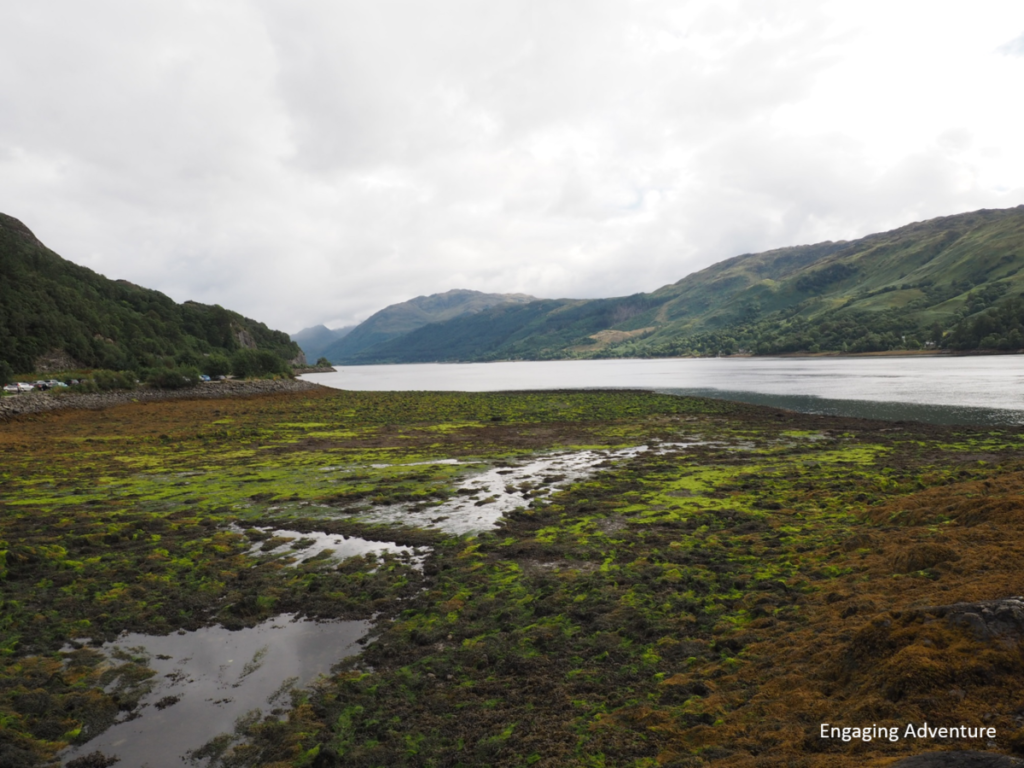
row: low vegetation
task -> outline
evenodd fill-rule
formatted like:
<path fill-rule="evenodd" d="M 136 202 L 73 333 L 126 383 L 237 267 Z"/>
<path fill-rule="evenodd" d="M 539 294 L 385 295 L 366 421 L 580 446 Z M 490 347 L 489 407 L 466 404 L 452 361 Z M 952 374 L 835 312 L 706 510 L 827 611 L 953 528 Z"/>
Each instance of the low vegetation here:
<path fill-rule="evenodd" d="M 1018 711 L 1024 691 L 1018 637 L 987 638 L 929 611 L 930 607 L 1023 594 L 1024 482 L 1021 429 L 948 428 L 808 416 L 737 404 L 636 392 L 460 393 L 317 392 L 251 398 L 140 403 L 101 410 L 52 412 L 9 420 L 0 431 L 0 723 L 0 764 L 41 766 L 64 745 L 80 743 L 140 703 L 128 681 L 146 678 L 144 666 L 105 659 L 95 645 L 125 630 L 162 633 L 214 624 L 249 627 L 277 614 L 377 619 L 371 643 L 317 685 L 294 694 L 287 716 L 239 722 L 238 742 L 217 765 L 372 766 L 879 766 L 924 749 L 986 744 L 820 740 L 818 725 L 984 724 L 998 729 L 997 752 L 1024 745 Z M 458 537 L 426 526 L 468 473 L 507 466 L 550 451 L 650 446 L 551 497 L 535 493 L 556 478 L 512 489 L 524 502 L 493 531 Z M 421 570 L 396 557 L 287 564 L 261 555 L 261 525 L 336 532 L 432 548 Z M 376 526 L 359 520 L 366 511 L 398 504 L 407 511 L 404 525 Z"/>

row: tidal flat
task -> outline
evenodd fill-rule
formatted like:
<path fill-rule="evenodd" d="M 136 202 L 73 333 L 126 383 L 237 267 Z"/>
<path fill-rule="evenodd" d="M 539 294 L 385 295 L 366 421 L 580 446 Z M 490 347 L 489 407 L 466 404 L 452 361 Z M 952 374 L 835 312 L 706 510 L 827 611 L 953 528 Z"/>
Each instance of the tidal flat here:
<path fill-rule="evenodd" d="M 165 692 L 177 684 L 144 642 L 303 621 L 366 622 L 361 642 L 339 641 L 329 672 L 300 682 L 287 670 L 234 723 L 177 764 L 229 766 L 873 766 L 932 749 L 1024 750 L 1024 675 L 1018 626 L 980 619 L 984 603 L 1024 594 L 1024 429 L 959 427 L 814 416 L 737 403 L 634 391 L 474 393 L 312 391 L 231 399 L 143 402 L 93 411 L 55 411 L 0 422 L 0 766 L 107 766 L 117 754 L 117 742 L 99 737 L 185 705 Z M 821 740 L 820 725 L 898 727 L 923 724 L 996 728 L 993 741 Z M 265 676 L 272 672 L 271 640 L 245 662 Z M 188 676 L 188 656 L 174 653 L 175 669 Z"/>

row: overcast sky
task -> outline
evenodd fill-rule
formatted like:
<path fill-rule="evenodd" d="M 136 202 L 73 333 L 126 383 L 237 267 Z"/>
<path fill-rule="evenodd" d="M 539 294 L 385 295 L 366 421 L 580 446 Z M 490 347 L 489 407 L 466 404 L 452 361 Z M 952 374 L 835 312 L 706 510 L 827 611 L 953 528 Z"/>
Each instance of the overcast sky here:
<path fill-rule="evenodd" d="M 613 296 L 654 289 L 729 256 L 794 244 L 851 238 L 940 215 L 1024 204 L 1024 4 L 1019 0 L 942 3 L 907 0 L 804 1 L 570 0 L 34 0 L 8 4 L 0 30 L 0 211 L 18 217 L 58 254 L 107 275 L 161 290 L 175 299 L 219 303 L 289 333 L 321 322 L 333 327 L 358 322 L 387 304 L 455 288 L 556 297 Z"/>

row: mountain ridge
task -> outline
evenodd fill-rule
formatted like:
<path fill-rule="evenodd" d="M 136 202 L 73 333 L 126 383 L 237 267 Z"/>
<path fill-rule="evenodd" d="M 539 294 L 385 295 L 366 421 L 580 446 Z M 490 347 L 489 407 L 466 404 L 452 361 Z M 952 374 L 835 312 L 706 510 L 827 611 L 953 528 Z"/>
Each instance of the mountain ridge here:
<path fill-rule="evenodd" d="M 324 355 L 325 350 L 332 344 L 345 336 L 357 327 L 355 325 L 332 329 L 320 324 L 315 326 L 309 327 L 290 335 L 291 340 L 299 345 L 310 363 L 314 362 Z"/>
<path fill-rule="evenodd" d="M 595 357 L 646 357 L 748 353 L 763 354 L 878 351 L 946 347 L 953 349 L 1018 349 L 1024 347 L 1024 206 L 943 216 L 848 241 L 829 241 L 731 257 L 648 293 L 602 299 L 555 299 L 487 309 L 472 315 L 429 324 L 331 361 L 348 364 L 516 359 L 565 359 Z"/>
<path fill-rule="evenodd" d="M 503 304 L 522 304 L 537 300 L 525 294 L 494 294 L 465 289 L 454 289 L 443 293 L 419 296 L 409 300 L 388 306 L 372 315 L 342 338 L 327 346 L 322 354 L 332 361 L 348 358 L 429 324 L 474 314 Z"/>

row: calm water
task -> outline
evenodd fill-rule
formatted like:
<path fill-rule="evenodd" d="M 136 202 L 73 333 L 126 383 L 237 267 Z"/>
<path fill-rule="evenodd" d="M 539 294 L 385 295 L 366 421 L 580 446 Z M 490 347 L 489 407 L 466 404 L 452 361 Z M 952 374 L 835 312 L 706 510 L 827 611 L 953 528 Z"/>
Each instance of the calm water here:
<path fill-rule="evenodd" d="M 693 394 L 782 407 L 805 412 L 887 419 L 907 419 L 941 423 L 986 424 L 1024 424 L 1024 355 L 956 357 L 938 356 L 857 358 L 689 358 L 646 360 L 608 360 L 396 365 L 340 367 L 333 373 L 307 375 L 307 380 L 339 389 L 385 391 L 491 391 L 577 388 L 641 388 L 676 394 Z"/>
<path fill-rule="evenodd" d="M 67 750 L 60 756 L 66 761 L 97 751 L 120 758 L 120 765 L 136 768 L 178 768 L 191 763 L 187 754 L 220 734 L 231 733 L 238 718 L 256 710 L 266 715 L 273 707 L 290 707 L 289 689 L 310 683 L 318 674 L 327 674 L 334 663 L 361 650 L 357 643 L 370 630 L 370 621 L 313 622 L 283 615 L 254 627 L 231 632 L 219 626 L 161 636 L 126 634 L 101 648 L 106 654 L 128 653 L 155 671 L 150 692 L 142 698 L 138 717 L 120 722 L 80 747 Z"/>

